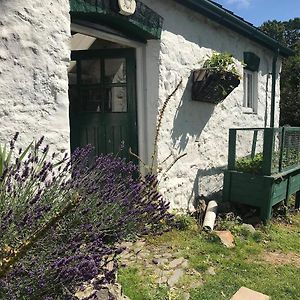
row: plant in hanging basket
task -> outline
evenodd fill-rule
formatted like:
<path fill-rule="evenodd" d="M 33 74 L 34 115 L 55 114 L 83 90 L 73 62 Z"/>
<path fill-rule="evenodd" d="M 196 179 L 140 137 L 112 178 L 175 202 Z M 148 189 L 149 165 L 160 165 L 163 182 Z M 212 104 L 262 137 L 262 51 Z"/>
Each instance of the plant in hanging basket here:
<path fill-rule="evenodd" d="M 206 60 L 202 69 L 196 70 L 193 73 L 192 99 L 196 101 L 208 102 L 210 103 L 217 104 L 224 100 L 240 83 L 240 77 L 235 66 L 233 58 L 231 54 L 223 53 L 218 54 L 214 53 L 210 59 Z"/>

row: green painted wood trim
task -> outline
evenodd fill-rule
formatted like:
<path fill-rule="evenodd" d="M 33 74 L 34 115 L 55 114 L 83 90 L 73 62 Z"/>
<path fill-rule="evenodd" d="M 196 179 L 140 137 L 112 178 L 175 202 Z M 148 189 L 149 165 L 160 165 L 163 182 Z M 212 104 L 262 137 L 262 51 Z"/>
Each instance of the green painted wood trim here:
<path fill-rule="evenodd" d="M 254 130 L 253 137 L 253 138 L 252 146 L 251 155 L 252 160 L 255 156 L 256 148 L 258 133 L 258 130 Z"/>
<path fill-rule="evenodd" d="M 231 174 L 233 173 L 226 170 L 224 172 L 223 185 L 222 198 L 223 202 L 226 202 L 230 201 L 230 197 L 231 179 Z"/>
<path fill-rule="evenodd" d="M 281 130 L 281 141 L 280 150 L 279 165 L 279 172 L 281 173 L 283 169 L 282 167 L 283 157 L 284 150 L 285 134 L 285 128 L 284 126 Z"/>
<path fill-rule="evenodd" d="M 244 52 L 244 63 L 246 64 L 245 69 L 247 69 L 251 71 L 256 72 L 259 70 L 260 62 L 260 58 L 255 53 L 249 52 Z"/>
<path fill-rule="evenodd" d="M 272 128 L 265 128 L 264 133 L 263 155 L 263 174 L 267 175 L 271 175 L 272 173 L 272 157 L 273 153 L 274 137 L 274 129 Z"/>
<path fill-rule="evenodd" d="M 296 172 L 300 171 L 300 165 L 296 165 L 298 166 L 295 166 L 292 168 L 288 170 L 286 170 L 280 173 L 273 174 L 272 177 L 276 180 L 283 177 Z"/>
<path fill-rule="evenodd" d="M 267 222 L 271 217 L 272 211 L 272 207 L 276 204 L 286 199 L 292 193 L 296 193 L 296 205 L 300 205 L 300 184 L 298 178 L 300 175 L 300 170 L 297 171 L 299 172 L 286 174 L 286 176 L 277 180 L 271 176 L 254 175 L 235 171 L 224 171 L 223 201 L 227 201 L 255 206 L 260 208 L 260 214 L 262 221 Z M 290 182 L 295 178 L 293 188 L 290 187 Z"/>
<path fill-rule="evenodd" d="M 272 62 L 272 83 L 271 96 L 271 100 L 270 123 L 270 127 L 274 127 L 275 121 L 275 110 L 276 92 L 276 83 L 277 65 L 277 61 L 279 53 L 279 49 L 276 55 L 274 55 Z"/>
<path fill-rule="evenodd" d="M 137 1 L 137 8 L 135 14 L 131 16 L 124 16 L 118 13 L 118 9 L 117 2 L 108 0 L 70 0 L 70 13 L 72 21 L 77 20 L 84 20 L 108 26 L 123 32 L 127 35 L 136 39 L 144 41 L 151 39 L 160 39 L 163 25 L 163 18 L 147 6 L 140 1 Z"/>
<path fill-rule="evenodd" d="M 126 84 L 127 88 L 127 93 L 128 109 L 126 113 L 120 112 L 122 113 L 101 112 L 97 113 L 80 111 L 70 113 L 71 139 L 71 150 L 74 151 L 80 144 L 80 127 L 86 127 L 90 125 L 93 127 L 98 126 L 105 128 L 100 130 L 102 137 L 101 139 L 103 142 L 100 148 L 104 151 L 97 151 L 100 153 L 109 153 L 113 152 L 104 143 L 109 137 L 109 133 L 105 127 L 114 126 L 121 126 L 126 122 L 128 126 L 128 130 L 126 130 L 125 134 L 134 153 L 138 154 L 138 133 L 136 93 L 136 53 L 135 49 L 129 48 L 123 49 L 88 50 L 71 51 L 71 60 L 75 60 L 79 62 L 77 66 L 78 81 L 77 86 L 79 92 L 81 84 L 80 80 L 81 66 L 80 60 L 96 58 L 101 59 L 101 66 L 104 67 L 104 59 L 117 58 L 125 58 L 127 63 L 126 68 L 126 72 L 127 80 Z M 97 84 L 103 93 L 106 87 L 111 86 L 111 84 L 104 83 L 104 77 L 101 76 L 101 82 Z M 131 157 L 127 151 L 125 157 L 137 163 L 138 163 L 136 159 Z M 112 85 L 115 86 L 121 86 L 124 84 L 117 84 Z M 104 74 L 104 69 L 102 69 L 102 75 Z M 112 148 L 116 148 L 113 145 Z"/>
<path fill-rule="evenodd" d="M 294 172 L 289 174 L 288 179 L 288 186 L 286 194 L 285 204 L 288 205 L 288 201 L 291 195 L 296 194 L 294 193 L 299 193 L 300 189 L 300 170 L 299 168 L 298 172 Z"/>
<path fill-rule="evenodd" d="M 229 129 L 229 142 L 228 159 L 228 168 L 229 170 L 233 170 L 235 169 L 236 153 L 236 142 L 237 130 L 235 129 Z"/>
<path fill-rule="evenodd" d="M 235 15 L 221 6 L 208 0 L 175 0 L 175 1 L 188 8 L 199 13 L 220 24 L 244 36 L 273 51 L 277 51 L 279 48 L 279 54 L 284 57 L 294 55 L 294 51 L 284 46 L 277 41 L 266 34 L 260 30 L 250 23 Z"/>
<path fill-rule="evenodd" d="M 298 209 L 300 209 L 300 192 L 299 190 L 296 194 L 295 208 Z"/>
<path fill-rule="evenodd" d="M 97 1 L 92 1 L 74 0 L 70 0 L 70 11 L 71 13 L 78 12 L 89 13 L 93 12 L 98 13 L 96 12 L 102 13 L 100 12 L 105 13 L 104 7 L 100 5 L 101 3 L 100 1 L 97 5 Z"/>

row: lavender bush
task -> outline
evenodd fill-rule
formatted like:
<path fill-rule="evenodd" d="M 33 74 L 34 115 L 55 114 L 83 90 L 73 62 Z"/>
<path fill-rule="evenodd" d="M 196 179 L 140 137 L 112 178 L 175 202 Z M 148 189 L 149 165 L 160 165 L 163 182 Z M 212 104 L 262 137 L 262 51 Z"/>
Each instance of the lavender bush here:
<path fill-rule="evenodd" d="M 105 155 L 92 159 L 92 146 L 76 150 L 70 159 L 65 155 L 60 161 L 55 154 L 49 155 L 49 146 L 45 146 L 42 139 L 24 150 L 20 150 L 13 160 L 17 134 L 10 143 L 9 151 L 0 147 L 0 299 L 75 299 L 74 292 L 85 282 L 91 282 L 96 286 L 114 281 L 117 266 L 115 258 L 122 250 L 115 246 L 119 241 L 149 233 L 158 233 L 171 217 L 167 212 L 169 207 L 157 190 L 157 181 L 154 175 L 141 176 L 136 166 L 112 155 Z M 111 269 L 106 268 L 111 260 L 115 266 Z"/>

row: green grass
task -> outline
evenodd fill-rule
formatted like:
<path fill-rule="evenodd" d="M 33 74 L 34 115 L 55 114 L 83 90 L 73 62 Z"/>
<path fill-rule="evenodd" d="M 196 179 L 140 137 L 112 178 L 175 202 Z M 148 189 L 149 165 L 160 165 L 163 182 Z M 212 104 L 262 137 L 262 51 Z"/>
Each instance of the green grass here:
<path fill-rule="evenodd" d="M 175 290 L 171 291 L 165 286 L 158 286 L 152 273 L 138 263 L 134 266 L 121 269 L 119 275 L 119 281 L 123 287 L 124 293 L 133 300 L 181 300 L 184 291 L 189 291 L 192 300 L 214 300 L 229 299 L 242 285 L 271 296 L 271 300 L 288 300 L 300 299 L 300 287 L 299 283 L 300 273 L 300 268 L 293 265 L 277 265 L 263 261 L 263 253 L 277 251 L 285 253 L 300 253 L 300 213 L 291 217 L 292 224 L 281 224 L 274 222 L 267 226 L 260 229 L 253 235 L 246 232 L 239 225 L 234 224 L 231 229 L 235 237 L 236 247 L 232 249 L 225 248 L 214 235 L 200 233 L 195 223 L 185 230 L 174 230 L 161 236 L 148 238 L 147 244 L 149 248 L 163 246 L 167 246 L 179 252 L 179 255 L 189 259 L 190 267 L 201 273 L 204 284 L 200 287 L 193 289 L 193 283 L 196 279 L 192 275 L 186 274 Z M 211 266 L 215 269 L 216 275 L 210 275 L 205 271 Z"/>
<path fill-rule="evenodd" d="M 121 269 L 119 273 L 119 280 L 122 284 L 122 287 L 127 295 L 133 300 L 145 300 L 164 299 L 164 296 L 167 295 L 168 290 L 166 286 L 162 286 L 160 287 L 153 284 L 151 278 L 151 274 L 139 271 L 142 268 L 134 267 L 130 267 Z"/>

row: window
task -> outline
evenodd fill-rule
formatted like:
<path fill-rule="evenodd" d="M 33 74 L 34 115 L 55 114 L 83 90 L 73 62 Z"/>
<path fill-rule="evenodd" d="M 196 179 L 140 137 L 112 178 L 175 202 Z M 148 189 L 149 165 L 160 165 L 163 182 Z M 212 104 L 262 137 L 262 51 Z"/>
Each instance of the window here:
<path fill-rule="evenodd" d="M 69 89 L 70 105 L 71 111 L 76 112 L 81 111 L 99 113 L 126 113 L 128 108 L 127 95 L 127 89 L 128 85 L 127 80 L 126 58 L 105 58 L 107 57 L 94 58 L 90 56 L 89 52 L 85 52 L 77 60 L 73 60 L 70 65 L 69 76 Z M 76 55 L 80 56 L 80 53 Z"/>
<path fill-rule="evenodd" d="M 243 105 L 246 113 L 257 113 L 257 80 L 258 80 L 257 76 L 257 72 L 249 71 L 251 70 L 244 69 L 243 79 L 244 93 Z"/>

